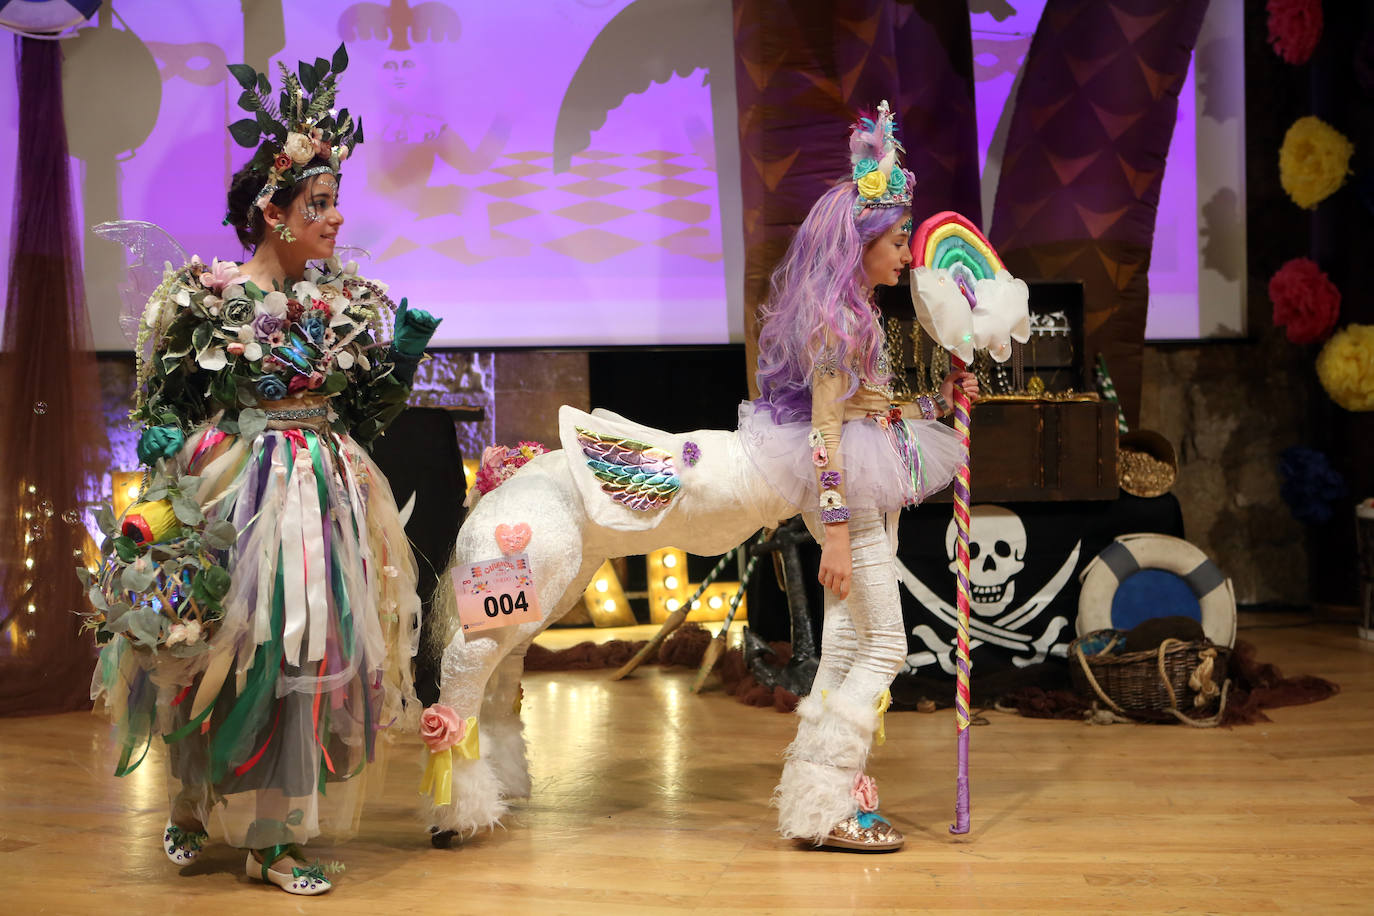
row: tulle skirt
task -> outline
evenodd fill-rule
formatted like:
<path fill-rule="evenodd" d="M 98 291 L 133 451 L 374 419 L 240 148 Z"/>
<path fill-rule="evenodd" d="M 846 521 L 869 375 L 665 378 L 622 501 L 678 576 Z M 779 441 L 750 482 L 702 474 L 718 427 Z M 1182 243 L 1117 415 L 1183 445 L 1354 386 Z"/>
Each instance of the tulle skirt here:
<path fill-rule="evenodd" d="M 103 648 L 92 687 L 93 699 L 102 695 L 119 732 L 121 773 L 133 769 L 152 745 L 167 745 L 173 812 L 195 817 L 233 846 L 256 848 L 305 841 L 322 832 L 341 839 L 355 831 L 366 770 L 379 757 L 379 734 L 418 714 L 409 667 L 418 637 L 419 611 L 414 563 L 388 483 L 366 453 L 349 438 L 309 428 L 270 430 L 248 441 L 206 427 L 193 435 L 177 460 L 185 472 L 202 477 L 198 498 L 208 519 L 232 521 L 240 536 L 224 562 L 233 580 L 205 652 L 185 659 L 135 649 L 120 636 Z"/>
<path fill-rule="evenodd" d="M 886 417 L 863 417 L 844 422 L 840 445 L 846 503 L 852 509 L 891 511 L 922 502 L 926 497 L 947 487 L 964 457 L 959 435 L 938 421 L 916 420 L 889 421 Z M 746 401 L 739 408 L 739 435 L 747 456 L 764 480 L 782 497 L 801 511 L 813 511 L 818 503 L 817 473 L 808 439 L 812 426 L 807 421 L 776 424 L 768 410 Z"/>

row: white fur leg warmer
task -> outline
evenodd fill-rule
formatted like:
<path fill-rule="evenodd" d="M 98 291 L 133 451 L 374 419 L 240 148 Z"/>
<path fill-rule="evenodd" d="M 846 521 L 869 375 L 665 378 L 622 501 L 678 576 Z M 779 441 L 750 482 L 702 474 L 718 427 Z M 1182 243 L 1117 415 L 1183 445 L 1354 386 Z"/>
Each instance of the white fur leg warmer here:
<path fill-rule="evenodd" d="M 485 730 L 482 736 L 482 757 L 488 760 L 502 799 L 528 798 L 532 790 L 523 731 L 523 724 L 517 714 L 498 719 L 489 715 L 484 723 Z"/>
<path fill-rule="evenodd" d="M 796 738 L 788 748 L 781 780 L 774 794 L 773 805 L 779 809 L 779 831 L 783 836 L 821 841 L 835 825 L 856 811 L 856 803 L 852 794 L 855 777 L 864 767 L 877 721 L 876 710 L 856 705 L 834 695 L 825 698 L 814 693 L 798 703 L 797 714 L 801 720 Z"/>
<path fill-rule="evenodd" d="M 435 805 L 431 799 L 427 799 L 424 813 L 428 823 L 441 830 L 454 831 L 463 836 L 474 834 L 479 830 L 497 825 L 509 809 L 502 799 L 498 782 L 487 760 L 483 758 L 478 760 L 454 759 L 452 775 L 452 801 L 446 805 Z"/>

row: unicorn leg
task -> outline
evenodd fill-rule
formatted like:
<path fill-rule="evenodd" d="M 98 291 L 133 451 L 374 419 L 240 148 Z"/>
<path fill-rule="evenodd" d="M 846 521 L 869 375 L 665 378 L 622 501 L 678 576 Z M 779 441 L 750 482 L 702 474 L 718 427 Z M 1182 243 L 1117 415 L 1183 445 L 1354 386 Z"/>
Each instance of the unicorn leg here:
<path fill-rule="evenodd" d="M 519 710 L 521 694 L 520 682 L 524 666 L 524 658 L 531 642 L 527 641 L 512 651 L 501 661 L 484 697 L 481 719 L 483 728 L 481 755 L 489 761 L 502 797 L 506 799 L 527 798 L 531 790 L 523 728 Z"/>
<path fill-rule="evenodd" d="M 462 632 L 457 633 L 444 653 L 442 662 L 440 703 L 451 708 L 462 718 L 477 717 L 478 740 L 479 748 L 485 741 L 486 723 L 481 720 L 482 697 L 488 680 L 507 653 L 515 646 L 520 627 L 492 631 L 469 638 Z M 485 755 L 485 748 L 476 760 L 455 755 L 452 764 L 451 802 L 445 805 L 434 804 L 430 797 L 425 800 L 426 816 L 436 831 L 467 835 L 498 823 L 507 811 L 497 780 Z"/>
<path fill-rule="evenodd" d="M 498 823 L 508 809 L 502 795 L 528 794 L 528 779 L 515 777 L 525 769 L 522 762 L 512 767 L 504 765 L 523 744 L 513 706 L 523 662 L 523 652 L 535 635 L 569 608 L 574 584 L 579 590 L 591 573 L 583 559 L 583 515 L 561 465 L 554 464 L 554 473 L 542 473 L 530 467 L 485 496 L 461 529 L 455 548 L 455 563 L 476 562 L 502 554 L 495 532 L 501 524 L 527 523 L 531 530 L 527 548 L 539 600 L 541 620 L 464 635 L 456 615 L 456 600 L 449 586 L 436 597 L 436 612 L 445 615 L 453 635 L 441 662 L 440 703 L 453 709 L 460 718 L 477 718 L 479 754 L 475 760 L 453 754 L 451 802 L 443 806 L 426 801 L 428 820 L 437 834 L 469 834 Z M 484 709 L 484 699 L 490 692 L 504 699 Z M 492 763 L 498 759 L 508 781 L 504 783 Z M 489 684 L 500 667 L 503 675 L 498 683 Z"/>

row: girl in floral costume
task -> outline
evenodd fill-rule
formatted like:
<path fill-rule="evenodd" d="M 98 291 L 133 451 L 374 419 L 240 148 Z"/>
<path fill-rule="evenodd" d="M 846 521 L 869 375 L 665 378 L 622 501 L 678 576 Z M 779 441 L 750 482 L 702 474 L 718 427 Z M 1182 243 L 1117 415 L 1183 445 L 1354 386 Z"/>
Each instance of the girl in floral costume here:
<path fill-rule="evenodd" d="M 922 397 L 904 410 L 894 408 L 880 315 L 872 300 L 876 287 L 895 285 L 912 260 L 909 248 L 912 176 L 898 164 L 894 124 L 884 101 L 875 118 L 864 118 L 851 130 L 851 177 L 827 191 L 813 206 L 772 277 L 771 296 L 763 309 L 758 378 L 761 398 L 741 406 L 739 435 L 752 462 L 778 493 L 799 509 L 822 549 L 819 579 L 826 589 L 821 661 L 811 692 L 796 708 L 800 722 L 774 798 L 782 834 L 827 846 L 879 851 L 900 849 L 903 836 L 877 812 L 877 789 L 863 767 L 875 738 L 880 742 L 888 689 L 907 653 L 895 568 L 897 511 L 948 485 L 963 454 L 959 435 L 934 420 L 948 411 L 956 384 L 976 399 L 977 382 L 970 372 L 951 372 L 935 398 Z"/>
<path fill-rule="evenodd" d="M 178 866 L 195 859 L 211 828 L 231 845 L 248 849 L 247 874 L 296 894 L 323 894 L 332 885 L 318 865 L 308 865 L 300 846 L 325 830 L 342 837 L 356 826 L 367 768 L 379 752 L 378 735 L 416 708 L 409 668 L 419 629 L 414 564 L 388 483 L 363 448 L 404 408 L 415 368 L 438 321 L 400 301 L 390 345 L 377 342 L 392 307 L 385 288 L 335 259 L 340 164 L 362 139 L 361 125 L 333 109 L 335 77 L 348 63 L 342 47 L 331 62 L 317 61 L 285 76 L 279 110 L 266 78 L 241 64 L 229 68 L 245 90 L 239 104 L 261 116 L 230 126 L 236 141 L 259 150 L 231 182 L 226 221 L 253 255 L 245 263 L 197 261 L 169 271 L 146 307 L 139 332 L 152 351 L 140 360 L 134 419 L 145 425 L 138 453 L 151 468 L 139 500 L 120 520 L 107 516 L 107 557 L 91 591 L 97 640 L 105 643 L 93 684 L 121 730 L 120 776 L 136 767 L 151 743 L 167 745 L 171 804 L 163 849 Z"/>

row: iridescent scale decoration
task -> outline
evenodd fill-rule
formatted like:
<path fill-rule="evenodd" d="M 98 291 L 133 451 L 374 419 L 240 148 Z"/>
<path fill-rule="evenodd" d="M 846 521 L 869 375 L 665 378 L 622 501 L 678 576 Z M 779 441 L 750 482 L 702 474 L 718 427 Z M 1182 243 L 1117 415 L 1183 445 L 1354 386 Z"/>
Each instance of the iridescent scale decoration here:
<path fill-rule="evenodd" d="M 667 451 L 633 439 L 601 435 L 581 427 L 575 427 L 578 439 L 593 475 L 601 482 L 601 489 L 622 505 L 638 511 L 651 511 L 667 506 L 681 487 L 673 456 Z"/>

